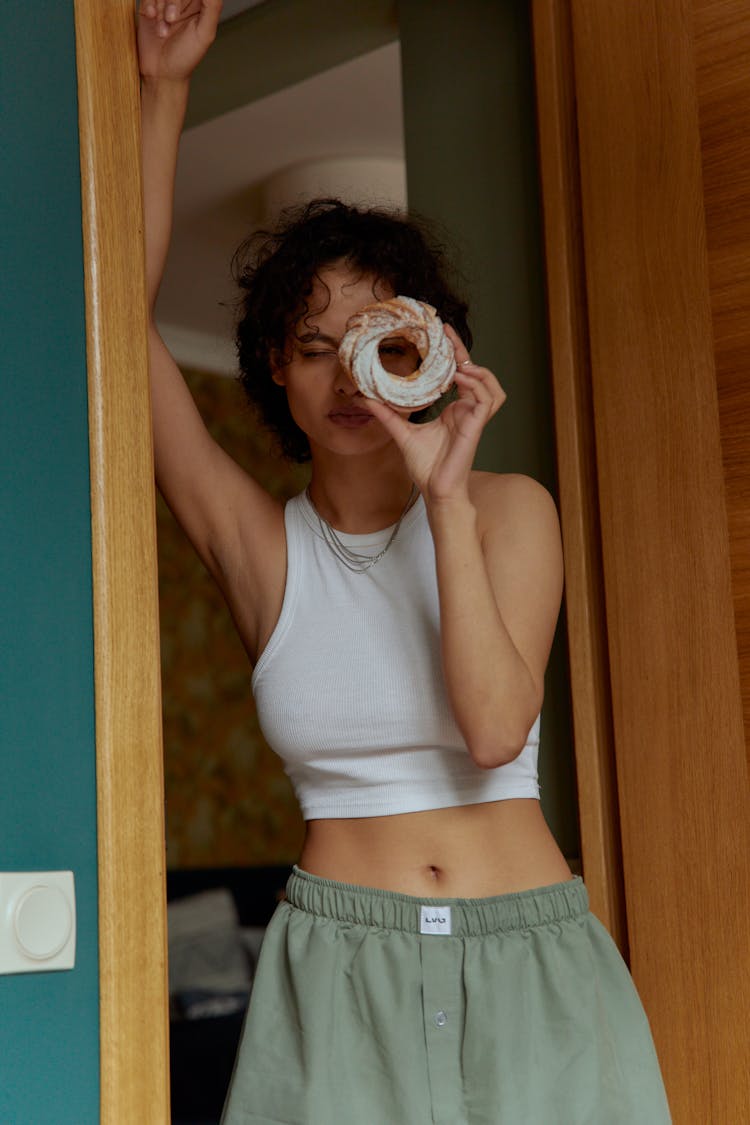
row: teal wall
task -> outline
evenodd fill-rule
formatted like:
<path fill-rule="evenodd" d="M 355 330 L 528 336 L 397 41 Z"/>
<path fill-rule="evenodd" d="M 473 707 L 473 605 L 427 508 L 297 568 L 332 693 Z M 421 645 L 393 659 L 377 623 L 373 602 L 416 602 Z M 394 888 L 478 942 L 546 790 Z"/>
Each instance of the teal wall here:
<path fill-rule="evenodd" d="M 91 1125 L 99 1120 L 96 819 L 89 486 L 84 310 L 73 5 L 55 0 L 0 0 L 0 151 L 2 155 L 2 222 L 0 240 L 1 369 L 3 394 L 0 429 L 2 547 L 0 553 L 0 871 L 72 869 L 75 873 L 78 928 L 76 968 L 69 972 L 0 976 L 0 1122 L 4 1125 Z"/>
<path fill-rule="evenodd" d="M 409 207 L 439 223 L 448 231 L 464 275 L 474 337 L 473 358 L 495 371 L 509 399 L 484 433 L 476 467 L 499 472 L 522 472 L 536 478 L 556 495 L 553 413 L 549 369 L 536 136 L 533 60 L 528 4 L 512 0 L 398 0 L 408 195 Z M 579 856 L 577 807 L 564 621 L 559 627 L 546 678 L 540 756 L 542 807 L 565 855 Z"/>

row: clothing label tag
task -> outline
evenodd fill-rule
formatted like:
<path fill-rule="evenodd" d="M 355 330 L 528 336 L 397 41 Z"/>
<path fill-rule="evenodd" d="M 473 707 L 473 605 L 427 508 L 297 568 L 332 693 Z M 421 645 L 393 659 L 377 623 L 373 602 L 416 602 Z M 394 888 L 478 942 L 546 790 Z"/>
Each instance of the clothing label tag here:
<path fill-rule="evenodd" d="M 428 906 L 422 905 L 420 909 L 420 932 L 424 934 L 451 935 L 451 906 Z"/>

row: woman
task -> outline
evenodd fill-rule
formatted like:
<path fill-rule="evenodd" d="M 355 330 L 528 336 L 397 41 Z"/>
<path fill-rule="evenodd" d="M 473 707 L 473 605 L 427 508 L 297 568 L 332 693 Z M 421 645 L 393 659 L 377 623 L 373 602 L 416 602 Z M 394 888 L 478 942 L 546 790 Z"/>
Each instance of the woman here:
<path fill-rule="evenodd" d="M 323 200 L 290 220 L 242 263 L 243 311 L 238 337 L 243 382 L 289 453 L 312 462 L 310 489 L 283 509 L 212 442 L 152 321 L 150 344 L 156 466 L 160 489 L 226 598 L 254 668 L 253 687 L 263 728 L 293 780 L 307 824 L 302 856 L 265 941 L 224 1121 L 249 1122 L 516 1125 L 655 1125 L 670 1120 L 645 1016 L 614 944 L 588 911 L 584 886 L 570 872 L 539 811 L 536 757 L 544 675 L 561 599 L 562 565 L 557 517 L 549 494 L 525 476 L 474 473 L 471 467 L 481 432 L 506 398 L 493 373 L 471 361 L 464 306 L 445 282 L 441 256 L 410 221 Z M 214 37 L 220 0 L 188 0 L 180 6 L 145 0 L 139 18 L 149 299 L 153 309 L 168 246 L 176 155 L 190 74 Z M 455 351 L 457 395 L 434 420 L 418 419 L 362 396 L 340 365 L 338 347 L 351 317 L 365 305 L 401 293 L 436 305 Z M 407 344 L 394 340 L 384 361 L 397 372 L 414 367 Z"/>

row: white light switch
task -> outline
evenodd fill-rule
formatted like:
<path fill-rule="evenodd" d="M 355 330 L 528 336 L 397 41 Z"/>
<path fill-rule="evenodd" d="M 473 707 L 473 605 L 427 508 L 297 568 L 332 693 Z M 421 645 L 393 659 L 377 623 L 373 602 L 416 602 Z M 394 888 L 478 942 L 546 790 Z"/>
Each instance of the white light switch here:
<path fill-rule="evenodd" d="M 72 969 L 75 963 L 76 919 L 74 877 L 71 871 L 44 872 L 0 873 L 0 974 L 35 972 Z"/>

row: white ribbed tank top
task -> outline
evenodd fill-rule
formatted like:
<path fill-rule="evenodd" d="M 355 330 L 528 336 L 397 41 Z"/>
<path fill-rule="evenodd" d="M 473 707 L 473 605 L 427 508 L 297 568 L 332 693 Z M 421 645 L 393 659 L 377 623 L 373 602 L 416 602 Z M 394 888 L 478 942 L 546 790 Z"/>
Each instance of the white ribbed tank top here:
<path fill-rule="evenodd" d="M 278 623 L 254 670 L 252 682 L 261 727 L 268 743 L 282 759 L 306 819 L 386 815 L 521 797 L 538 798 L 537 759 L 540 721 L 537 717 L 522 753 L 511 763 L 486 771 L 473 763 L 449 706 L 441 668 L 438 595 L 433 542 L 421 496 L 407 514 L 389 551 L 365 573 L 352 573 L 333 554 L 321 535 L 316 513 L 304 492 L 286 504 L 287 571 L 285 593 Z M 346 546 L 373 555 L 385 545 L 393 529 L 389 529 L 366 535 L 337 533 Z"/>

